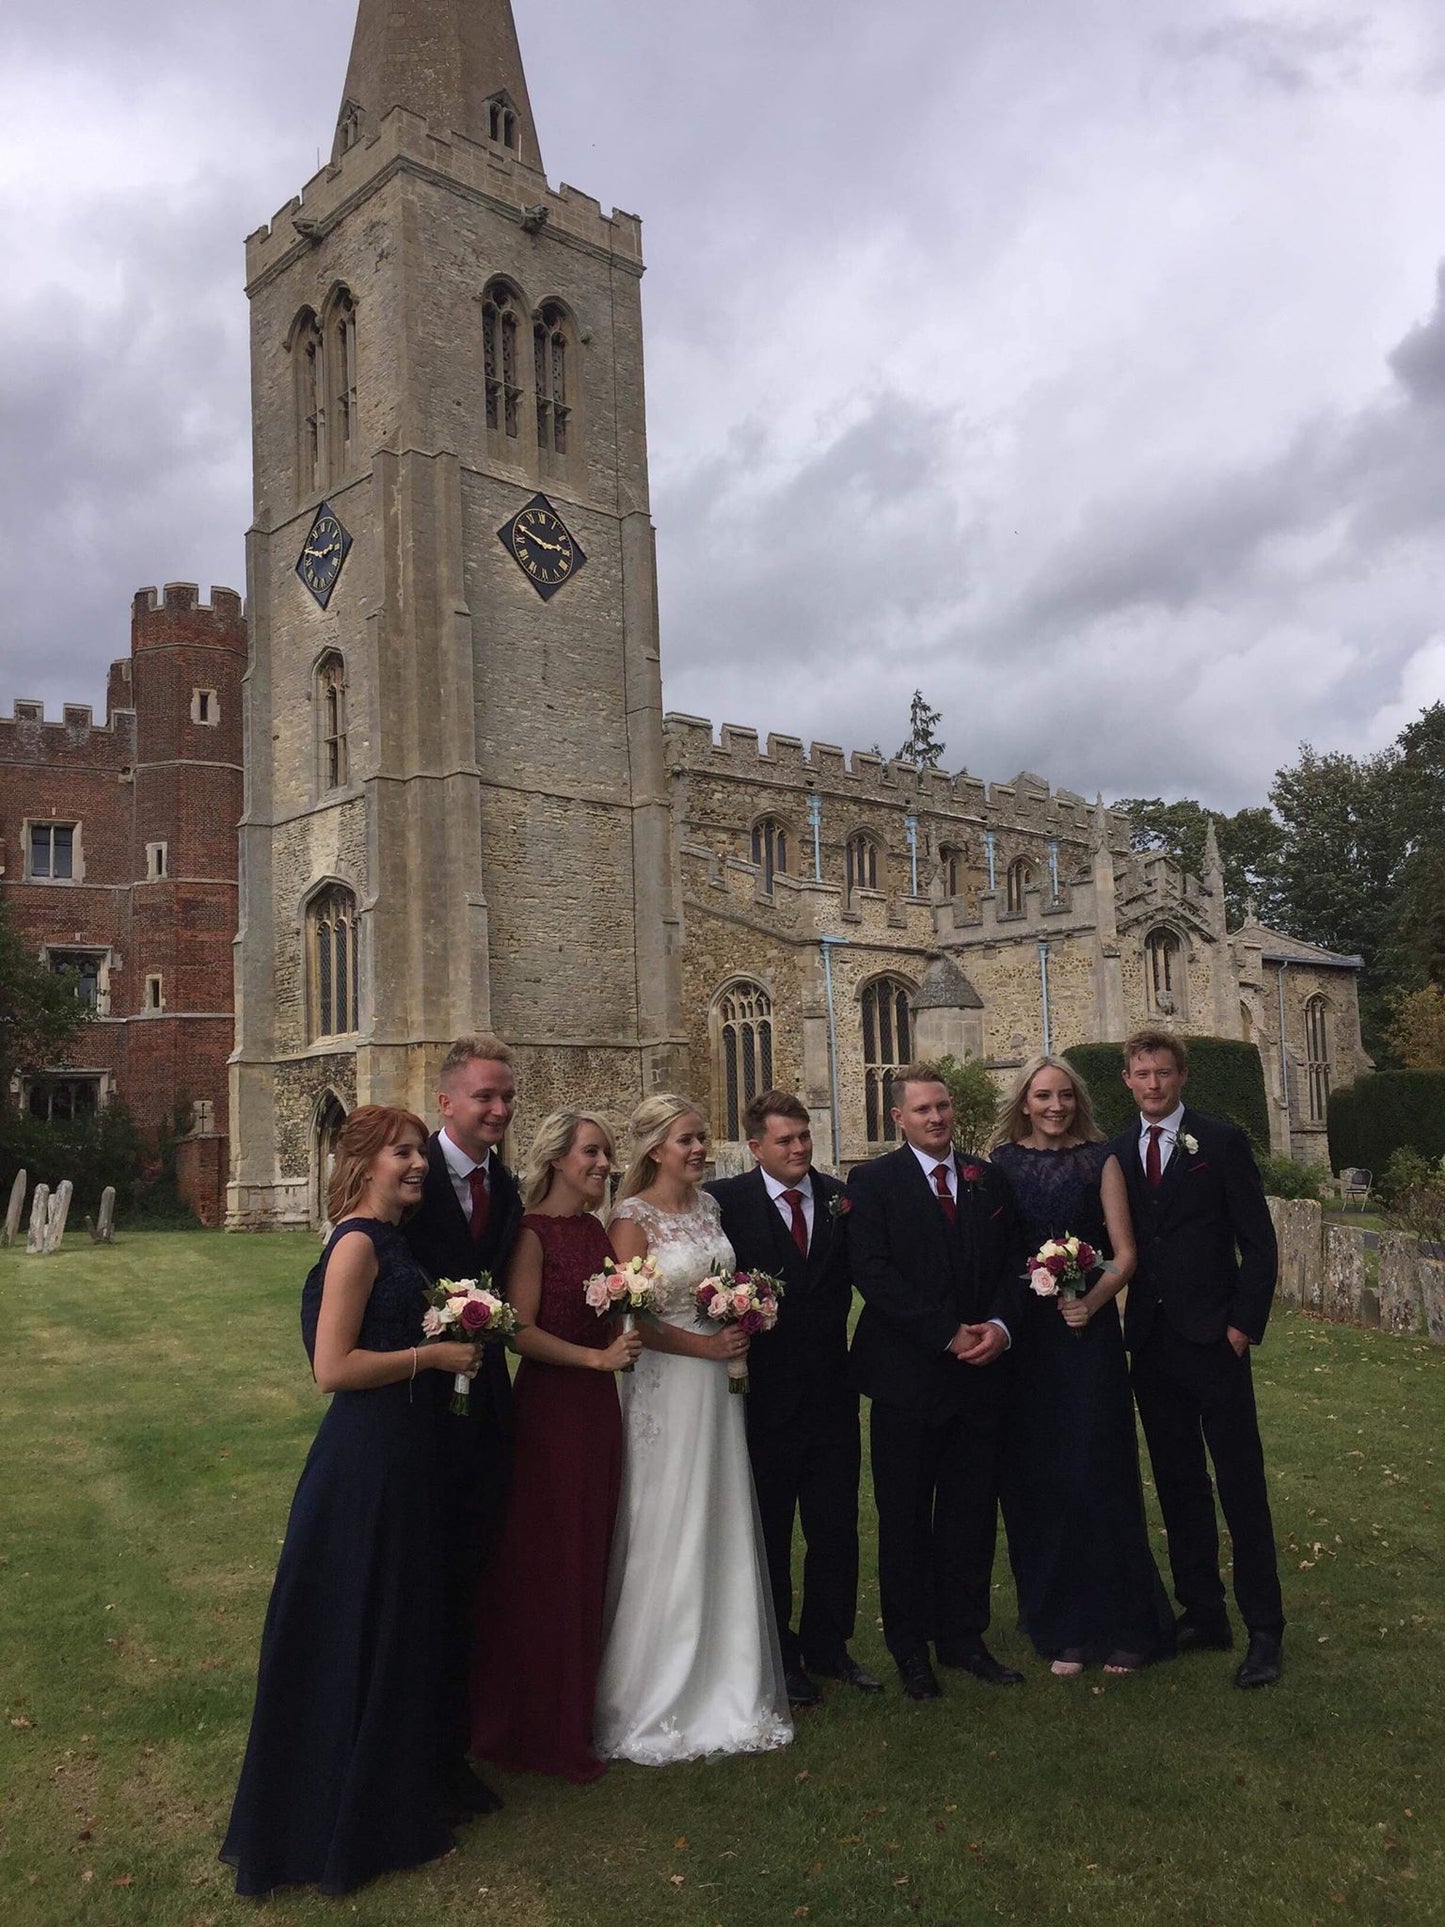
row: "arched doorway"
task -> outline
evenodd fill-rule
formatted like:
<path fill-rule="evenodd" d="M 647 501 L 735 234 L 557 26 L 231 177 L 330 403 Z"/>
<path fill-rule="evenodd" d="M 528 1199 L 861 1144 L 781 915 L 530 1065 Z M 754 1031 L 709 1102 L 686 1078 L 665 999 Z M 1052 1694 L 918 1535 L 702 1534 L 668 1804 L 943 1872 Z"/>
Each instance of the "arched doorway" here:
<path fill-rule="evenodd" d="M 327 1207 L 327 1192 L 331 1178 L 337 1137 L 347 1114 L 334 1092 L 328 1090 L 318 1102 L 312 1136 L 312 1171 L 313 1175 L 311 1209 L 312 1222 L 325 1234 L 329 1233 L 330 1225 Z"/>

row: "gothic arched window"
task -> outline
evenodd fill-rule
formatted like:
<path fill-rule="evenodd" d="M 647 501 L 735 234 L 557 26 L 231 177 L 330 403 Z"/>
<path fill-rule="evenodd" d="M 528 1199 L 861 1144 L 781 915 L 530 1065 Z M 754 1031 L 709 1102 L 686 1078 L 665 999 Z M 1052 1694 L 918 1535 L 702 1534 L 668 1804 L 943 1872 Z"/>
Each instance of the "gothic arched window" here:
<path fill-rule="evenodd" d="M 487 103 L 489 138 L 514 152 L 518 151 L 518 121 L 515 111 L 504 95 L 497 95 Z"/>
<path fill-rule="evenodd" d="M 865 832 L 860 831 L 849 837 L 846 846 L 846 887 L 849 897 L 858 889 L 876 890 L 878 886 L 879 856 L 877 843 Z"/>
<path fill-rule="evenodd" d="M 886 975 L 864 986 L 861 999 L 867 1141 L 872 1144 L 896 1141 L 898 1133 L 892 1115 L 894 1072 L 910 1061 L 913 1047 L 911 999 L 912 987 L 902 979 Z"/>
<path fill-rule="evenodd" d="M 331 456 L 330 478 L 334 480 L 350 470 L 355 464 L 359 435 L 355 306 L 349 291 L 343 288 L 337 291 L 329 305 L 325 330 L 325 352 L 330 400 Z"/>
<path fill-rule="evenodd" d="M 958 846 L 946 844 L 939 848 L 940 877 L 944 896 L 950 899 L 956 898 L 963 894 L 965 867 L 964 853 Z"/>
<path fill-rule="evenodd" d="M 1165 1016 L 1183 1015 L 1184 981 L 1183 950 L 1179 936 L 1168 928 L 1157 928 L 1149 933 L 1145 941 L 1146 986 L 1151 1011 Z"/>
<path fill-rule="evenodd" d="M 322 331 L 313 310 L 306 308 L 296 317 L 290 336 L 295 402 L 297 450 L 297 496 L 299 500 L 325 487 L 325 434 L 326 412 Z"/>
<path fill-rule="evenodd" d="M 1019 858 L 1011 862 L 1006 873 L 1006 902 L 1008 915 L 1024 915 L 1026 908 L 1026 892 L 1035 885 L 1036 878 L 1033 866 L 1026 858 Z"/>
<path fill-rule="evenodd" d="M 741 1142 L 745 1134 L 744 1113 L 754 1096 L 773 1085 L 773 1020 L 771 1000 L 763 985 L 743 978 L 728 985 L 715 1001 L 714 1010 L 716 1076 L 714 1081 L 717 1135 L 728 1142 Z"/>
<path fill-rule="evenodd" d="M 345 664 L 341 655 L 333 651 L 324 656 L 318 664 L 316 672 L 316 693 L 319 735 L 319 789 L 324 792 L 344 787 L 349 779 L 349 761 Z"/>
<path fill-rule="evenodd" d="M 772 893 L 775 875 L 788 872 L 788 839 L 785 824 L 773 817 L 765 817 L 753 826 L 751 837 L 752 862 L 760 869 L 762 887 L 765 892 Z"/>
<path fill-rule="evenodd" d="M 1309 1114 L 1310 1122 L 1321 1123 L 1327 1119 L 1330 1090 L 1330 1059 L 1326 999 L 1321 995 L 1314 995 L 1305 1005 L 1306 1050 Z"/>
<path fill-rule="evenodd" d="M 483 296 L 484 369 L 486 421 L 492 436 L 515 442 L 520 432 L 522 390 L 519 348 L 522 327 L 521 306 L 515 291 L 502 281 L 490 283 Z"/>
<path fill-rule="evenodd" d="M 310 1029 L 312 1039 L 353 1033 L 359 1028 L 359 937 L 356 895 L 342 885 L 329 885 L 312 897 L 306 911 L 306 927 Z"/>
<path fill-rule="evenodd" d="M 565 313 L 558 303 L 549 302 L 543 305 L 534 329 L 535 390 L 538 445 L 544 460 L 549 456 L 565 458 L 569 450 L 569 426 L 572 412 L 568 380 L 570 333 Z"/>

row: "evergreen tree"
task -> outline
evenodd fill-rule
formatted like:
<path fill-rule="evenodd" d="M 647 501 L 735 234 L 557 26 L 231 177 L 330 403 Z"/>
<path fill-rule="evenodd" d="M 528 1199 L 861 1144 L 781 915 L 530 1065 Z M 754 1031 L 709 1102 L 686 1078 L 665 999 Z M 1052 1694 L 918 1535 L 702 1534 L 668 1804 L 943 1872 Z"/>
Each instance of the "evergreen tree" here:
<path fill-rule="evenodd" d="M 911 701 L 909 735 L 896 754 L 898 760 L 908 761 L 927 768 L 940 768 L 946 745 L 934 734 L 941 719 L 941 712 L 928 705 L 920 690 L 915 690 Z"/>

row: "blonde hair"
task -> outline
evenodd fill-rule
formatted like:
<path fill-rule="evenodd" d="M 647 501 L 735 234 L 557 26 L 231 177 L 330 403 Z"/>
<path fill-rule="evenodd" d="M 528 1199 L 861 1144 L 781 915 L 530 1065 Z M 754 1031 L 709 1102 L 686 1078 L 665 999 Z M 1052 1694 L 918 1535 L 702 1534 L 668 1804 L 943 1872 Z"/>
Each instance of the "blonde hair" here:
<path fill-rule="evenodd" d="M 438 1084 L 445 1084 L 452 1074 L 475 1061 L 495 1061 L 509 1066 L 513 1065 L 513 1054 L 509 1046 L 491 1033 L 476 1033 L 463 1036 L 454 1041 L 442 1063 L 438 1075 Z"/>
<path fill-rule="evenodd" d="M 616 1194 L 615 1203 L 647 1189 L 657 1177 L 658 1167 L 653 1153 L 665 1140 L 676 1121 L 683 1116 L 695 1116 L 706 1126 L 706 1119 L 699 1105 L 686 1096 L 675 1093 L 661 1093 L 643 1100 L 634 1111 L 629 1121 L 628 1132 L 632 1146 L 632 1158 Z"/>
<path fill-rule="evenodd" d="M 423 1148 L 428 1141 L 428 1128 L 418 1116 L 402 1108 L 383 1106 L 361 1106 L 344 1120 L 336 1136 L 332 1171 L 327 1188 L 327 1212 L 333 1226 L 352 1214 L 370 1182 L 373 1164 L 382 1151 L 399 1140 L 408 1128 L 415 1131 Z"/>
<path fill-rule="evenodd" d="M 594 1126 L 601 1132 L 610 1158 L 614 1155 L 615 1147 L 611 1132 L 605 1121 L 595 1113 L 563 1107 L 547 1115 L 537 1127 L 528 1154 L 521 1187 L 523 1206 L 530 1211 L 548 1195 L 553 1179 L 555 1162 L 563 1158 L 572 1150 L 579 1130 L 585 1125 Z"/>
<path fill-rule="evenodd" d="M 1075 1100 L 1074 1130 L 1087 1142 L 1101 1142 L 1105 1136 L 1095 1119 L 1087 1085 L 1076 1068 L 1064 1059 L 1041 1053 L 1029 1060 L 1020 1071 L 998 1111 L 994 1129 L 985 1148 L 989 1152 L 1003 1144 L 1014 1143 L 1031 1134 L 1032 1126 L 1026 1115 L 1026 1099 L 1033 1080 L 1045 1070 L 1053 1070 L 1067 1077 L 1073 1089 Z"/>

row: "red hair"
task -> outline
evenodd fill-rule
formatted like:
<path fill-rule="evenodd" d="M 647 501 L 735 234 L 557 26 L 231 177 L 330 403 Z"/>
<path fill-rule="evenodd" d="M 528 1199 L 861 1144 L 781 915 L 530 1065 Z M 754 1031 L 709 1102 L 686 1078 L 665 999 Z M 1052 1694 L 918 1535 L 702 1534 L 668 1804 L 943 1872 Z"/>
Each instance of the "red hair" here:
<path fill-rule="evenodd" d="M 336 1137 L 333 1169 L 327 1187 L 327 1212 L 333 1226 L 352 1214 L 370 1179 L 375 1160 L 384 1149 L 399 1141 L 404 1133 L 413 1130 L 424 1147 L 429 1134 L 423 1119 L 400 1107 L 369 1105 L 357 1108 L 346 1119 Z"/>

